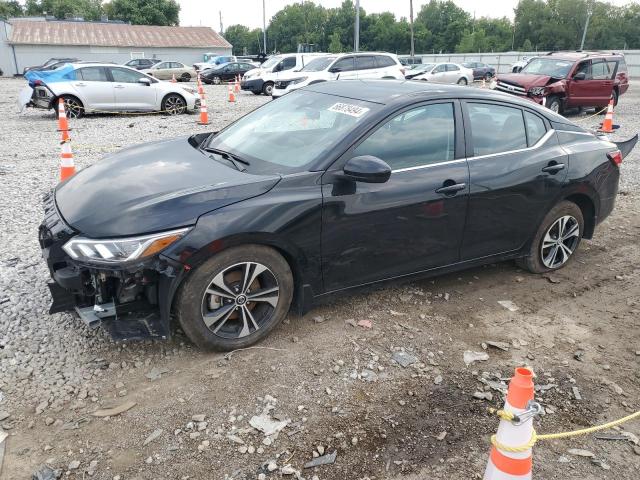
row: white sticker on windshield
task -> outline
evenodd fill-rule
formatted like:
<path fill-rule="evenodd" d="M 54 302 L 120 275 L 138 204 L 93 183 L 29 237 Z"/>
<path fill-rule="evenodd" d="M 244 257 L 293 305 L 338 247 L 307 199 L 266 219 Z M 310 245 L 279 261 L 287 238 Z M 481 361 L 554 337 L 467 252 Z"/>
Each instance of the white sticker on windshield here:
<path fill-rule="evenodd" d="M 357 105 L 342 103 L 336 103 L 327 110 L 331 111 L 344 114 L 357 118 L 360 117 L 369 111 L 369 108 L 361 107 Z"/>

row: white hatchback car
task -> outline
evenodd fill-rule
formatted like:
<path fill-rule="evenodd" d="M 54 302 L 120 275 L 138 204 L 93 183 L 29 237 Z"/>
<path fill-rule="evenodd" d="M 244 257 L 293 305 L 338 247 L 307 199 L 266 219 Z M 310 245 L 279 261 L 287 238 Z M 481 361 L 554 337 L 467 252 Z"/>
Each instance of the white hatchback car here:
<path fill-rule="evenodd" d="M 275 82 L 271 97 L 276 98 L 289 92 L 311 84 L 342 79 L 404 79 L 405 68 L 399 61 L 396 54 L 371 52 L 328 55 L 314 59 L 299 71 L 286 78 L 281 79 Z"/>
<path fill-rule="evenodd" d="M 473 74 L 473 70 L 455 63 L 435 63 L 432 68 L 426 70 L 422 73 L 413 77 L 412 80 L 420 80 L 438 83 L 443 83 L 465 85 L 471 84 L 474 79 Z"/>
<path fill-rule="evenodd" d="M 193 111 L 199 108 L 200 100 L 195 89 L 191 87 L 158 80 L 132 68 L 112 64 L 90 63 L 66 64 L 56 71 L 28 74 L 24 77 L 29 81 L 29 88 L 33 90 L 30 95 L 22 91 L 21 98 L 26 100 L 26 106 L 47 109 L 56 108 L 58 99 L 63 97 L 68 116 L 72 118 L 80 118 L 86 113 L 113 112 L 131 112 L 160 111 L 173 115 Z"/>

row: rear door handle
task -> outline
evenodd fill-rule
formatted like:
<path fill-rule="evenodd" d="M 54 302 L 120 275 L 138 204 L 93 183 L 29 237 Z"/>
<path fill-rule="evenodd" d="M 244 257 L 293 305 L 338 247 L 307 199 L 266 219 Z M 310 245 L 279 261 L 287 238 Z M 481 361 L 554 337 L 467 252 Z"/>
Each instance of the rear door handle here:
<path fill-rule="evenodd" d="M 114 88 L 121 89 L 126 88 L 122 85 L 118 85 L 114 86 Z"/>
<path fill-rule="evenodd" d="M 443 183 L 443 187 L 439 188 L 440 189 L 435 190 L 436 193 L 446 195 L 455 195 L 459 191 L 466 189 L 466 183 L 456 183 L 452 180 L 448 180 Z"/>
<path fill-rule="evenodd" d="M 547 173 L 554 174 L 564 169 L 565 169 L 565 164 L 561 163 L 557 164 L 551 164 L 543 168 L 542 167 L 542 171 Z"/>
<path fill-rule="evenodd" d="M 79 87 L 83 87 L 87 85 L 84 83 L 76 83 L 75 85 Z"/>

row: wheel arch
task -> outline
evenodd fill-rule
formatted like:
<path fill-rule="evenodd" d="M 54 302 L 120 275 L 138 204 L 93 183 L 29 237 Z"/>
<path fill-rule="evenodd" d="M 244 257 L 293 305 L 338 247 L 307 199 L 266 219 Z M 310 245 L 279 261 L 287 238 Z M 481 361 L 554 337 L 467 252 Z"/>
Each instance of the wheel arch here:
<path fill-rule="evenodd" d="M 597 221 L 597 214 L 596 205 L 592 197 L 582 192 L 577 193 L 573 193 L 565 197 L 563 200 L 569 201 L 577 205 L 580 209 L 583 215 L 584 223 L 584 227 L 583 238 L 592 239 Z"/>
<path fill-rule="evenodd" d="M 308 261 L 303 251 L 280 236 L 276 234 L 264 232 L 256 232 L 254 233 L 245 233 L 214 240 L 186 261 L 189 272 L 181 277 L 175 287 L 174 294 L 168 302 L 171 310 L 181 288 L 190 272 L 198 268 L 209 259 L 218 254 L 231 248 L 253 245 L 269 247 L 281 255 L 288 264 L 292 274 L 294 289 L 291 306 L 291 310 L 301 314 L 309 310 L 313 302 L 314 290 L 308 283 L 305 272 Z"/>
<path fill-rule="evenodd" d="M 185 97 L 181 93 L 174 91 L 170 91 L 165 94 L 162 98 L 160 104 L 161 109 L 164 109 L 164 103 L 167 98 L 168 97 L 172 95 L 176 95 L 182 98 L 186 105 L 188 105 L 188 103 Z"/>

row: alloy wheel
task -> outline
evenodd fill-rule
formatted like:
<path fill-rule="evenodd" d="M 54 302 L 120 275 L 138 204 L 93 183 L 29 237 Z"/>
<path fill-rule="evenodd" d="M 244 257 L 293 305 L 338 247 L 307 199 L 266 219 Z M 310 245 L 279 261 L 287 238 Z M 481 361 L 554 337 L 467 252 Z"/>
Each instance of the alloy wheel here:
<path fill-rule="evenodd" d="M 543 239 L 541 247 L 541 255 L 542 261 L 545 267 L 552 269 L 558 268 L 566 263 L 574 252 L 580 240 L 580 226 L 576 218 L 569 215 L 558 218 L 548 229 Z"/>
<path fill-rule="evenodd" d="M 245 337 L 254 333 L 270 321 L 275 312 L 280 296 L 280 288 L 273 272 L 263 264 L 255 262 L 242 262 L 226 268 L 217 274 L 212 280 L 206 289 L 202 299 L 202 318 L 207 328 L 216 335 L 223 338 L 234 339 Z"/>
<path fill-rule="evenodd" d="M 65 109 L 68 118 L 78 118 L 82 115 L 83 111 L 83 107 L 81 103 L 77 100 L 73 98 L 64 98 L 64 103 Z"/>
<path fill-rule="evenodd" d="M 178 96 L 174 95 L 168 97 L 165 101 L 165 105 L 164 110 L 170 115 L 176 115 L 184 113 L 186 109 L 186 104 L 184 100 Z"/>

